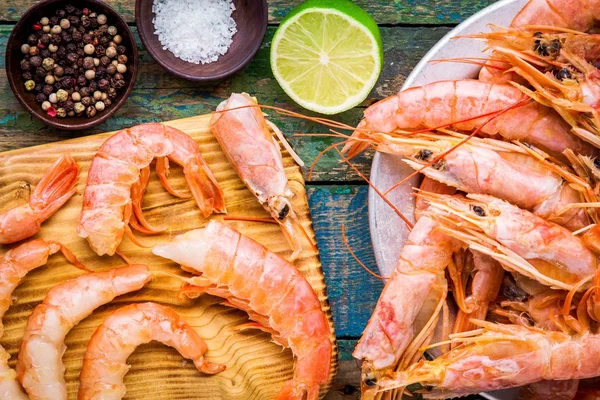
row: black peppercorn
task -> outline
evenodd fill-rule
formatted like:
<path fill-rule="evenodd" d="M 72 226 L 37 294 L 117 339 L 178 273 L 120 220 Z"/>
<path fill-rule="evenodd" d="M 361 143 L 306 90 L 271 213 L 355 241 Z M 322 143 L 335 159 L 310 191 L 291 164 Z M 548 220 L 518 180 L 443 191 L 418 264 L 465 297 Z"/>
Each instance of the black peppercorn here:
<path fill-rule="evenodd" d="M 112 79 L 111 82 L 112 86 L 116 88 L 116 89 L 120 89 L 124 87 L 126 83 L 125 82 L 123 79 L 118 80 L 114 79 Z"/>
<path fill-rule="evenodd" d="M 93 69 L 95 65 L 94 66 L 94 62 L 93 57 L 89 56 L 83 59 L 83 64 L 82 64 L 85 69 L 90 70 L 88 69 Z"/>
<path fill-rule="evenodd" d="M 104 67 L 106 67 L 111 64 L 111 60 L 110 58 L 106 56 L 102 56 L 100 59 L 100 64 Z"/>
<path fill-rule="evenodd" d="M 65 8 L 66 12 L 70 14 L 74 12 L 75 11 L 75 7 L 73 5 L 69 4 L 65 6 Z"/>
<path fill-rule="evenodd" d="M 90 27 L 91 23 L 90 24 L 90 19 L 86 16 L 85 15 L 81 17 L 81 27 L 82 25 L 85 29 L 86 28 Z"/>
<path fill-rule="evenodd" d="M 43 88 L 43 85 L 41 83 L 37 83 L 34 87 L 34 91 L 37 92 L 41 92 Z"/>
<path fill-rule="evenodd" d="M 33 74 L 31 72 L 27 71 L 22 74 L 23 81 L 24 79 L 25 81 L 33 79 Z"/>
<path fill-rule="evenodd" d="M 66 11 L 61 9 L 60 9 L 55 12 L 55 13 L 57 17 L 61 19 L 65 17 L 66 15 Z"/>
<path fill-rule="evenodd" d="M 36 96 L 36 101 L 39 105 L 40 104 L 47 100 L 47 96 L 43 93 L 38 93 Z"/>
<path fill-rule="evenodd" d="M 103 34 L 107 33 L 108 27 L 109 26 L 105 24 L 98 27 L 95 31 L 95 35 L 99 37 L 100 36 L 105 35 Z"/>
<path fill-rule="evenodd" d="M 75 42 L 80 42 L 82 39 L 82 33 L 76 30 L 72 33 L 72 37 Z"/>
<path fill-rule="evenodd" d="M 39 56 L 32 56 L 29 61 L 30 65 L 34 67 L 35 68 L 40 67 L 42 64 L 42 58 Z"/>
<path fill-rule="evenodd" d="M 39 40 L 41 44 L 48 45 L 50 42 L 50 36 L 49 34 L 45 34 L 41 36 Z"/>
<path fill-rule="evenodd" d="M 30 70 L 31 69 L 31 65 L 29 61 L 25 60 L 22 60 L 20 64 L 20 66 L 21 70 L 26 71 Z"/>
<path fill-rule="evenodd" d="M 91 95 L 90 91 L 88 87 L 82 87 L 79 91 L 81 97 L 86 97 Z"/>
<path fill-rule="evenodd" d="M 110 75 L 114 75 L 116 72 L 116 66 L 112 64 L 109 64 L 106 68 L 106 72 Z"/>
<path fill-rule="evenodd" d="M 50 58 L 52 57 L 52 53 L 47 49 L 43 49 L 40 53 L 41 57 L 44 58 Z"/>
<path fill-rule="evenodd" d="M 112 103 L 112 101 L 108 98 L 104 100 L 103 101 L 106 107 L 110 106 Z"/>
<path fill-rule="evenodd" d="M 57 16 L 53 16 L 49 18 L 49 25 L 53 26 L 54 25 L 58 25 L 59 23 L 59 18 Z"/>
<path fill-rule="evenodd" d="M 69 53 L 67 56 L 67 58 L 68 62 L 72 63 L 76 63 L 79 57 L 78 56 L 76 53 Z"/>
<path fill-rule="evenodd" d="M 78 57 L 76 64 L 79 67 L 83 67 L 83 59 L 80 57 Z"/>
<path fill-rule="evenodd" d="M 38 41 L 38 39 L 36 35 L 35 34 L 31 34 L 28 36 L 27 43 L 31 46 L 36 46 Z"/>
<path fill-rule="evenodd" d="M 75 87 L 75 78 L 70 77 L 66 77 L 61 81 L 62 85 L 62 88 L 65 89 L 69 89 L 73 88 L 74 85 Z"/>
<path fill-rule="evenodd" d="M 58 81 L 53 84 L 54 93 L 55 92 L 56 92 L 61 89 L 62 89 L 62 85 L 60 81 Z"/>
<path fill-rule="evenodd" d="M 98 44 L 100 45 L 95 46 L 95 49 L 96 55 L 100 57 L 104 56 L 106 52 L 106 48 L 102 45 Z"/>
<path fill-rule="evenodd" d="M 66 47 L 67 51 L 71 53 L 72 52 L 76 52 L 77 48 L 77 45 L 74 43 L 70 43 L 66 45 Z"/>
<path fill-rule="evenodd" d="M 115 99 L 117 95 L 117 90 L 115 88 L 111 87 L 108 90 L 107 94 L 109 99 Z"/>
<path fill-rule="evenodd" d="M 65 67 L 64 70 L 64 74 L 67 75 L 73 75 L 75 72 L 73 68 L 71 67 Z"/>
<path fill-rule="evenodd" d="M 124 78 L 122 74 L 117 72 L 117 73 L 114 74 L 113 79 L 118 80 L 123 80 Z"/>
<path fill-rule="evenodd" d="M 65 102 L 63 106 L 67 112 L 75 110 L 74 109 L 74 102 L 69 100 Z"/>
<path fill-rule="evenodd" d="M 111 40 L 110 36 L 109 36 L 104 35 L 100 37 L 99 42 L 102 45 L 106 47 L 107 46 L 108 46 Z"/>
<path fill-rule="evenodd" d="M 85 54 L 83 48 L 78 48 L 76 52 L 77 52 L 78 56 L 83 57 Z"/>
<path fill-rule="evenodd" d="M 44 78 L 46 74 L 46 71 L 43 67 L 39 66 L 41 67 L 37 67 L 35 71 L 35 75 L 38 77 Z"/>
<path fill-rule="evenodd" d="M 48 85 L 44 85 L 43 89 L 42 90 L 43 93 L 48 96 L 52 93 L 53 93 L 53 87 L 54 86 L 46 84 Z"/>
<path fill-rule="evenodd" d="M 117 46 L 117 53 L 120 54 L 125 54 L 127 50 L 125 46 L 121 45 Z"/>
<path fill-rule="evenodd" d="M 80 19 L 73 15 L 72 15 L 67 18 L 69 20 L 71 27 L 77 27 L 79 25 Z"/>
<path fill-rule="evenodd" d="M 55 77 L 61 77 L 64 75 L 65 71 L 63 67 L 58 65 L 56 66 L 55 66 L 53 70 L 53 75 L 54 73 Z"/>
<path fill-rule="evenodd" d="M 90 92 L 92 92 L 92 93 L 98 89 L 98 85 L 96 81 L 91 81 L 88 87 L 89 87 Z"/>
<path fill-rule="evenodd" d="M 91 104 L 91 97 L 87 96 L 81 98 L 81 103 L 85 106 L 87 107 L 88 106 Z"/>
<path fill-rule="evenodd" d="M 71 42 L 72 40 L 72 35 L 68 34 L 68 33 L 63 31 L 62 35 L 62 40 L 67 43 Z"/>
<path fill-rule="evenodd" d="M 38 30 L 40 31 L 36 31 L 35 34 L 39 41 L 39 37 L 40 38 L 46 33 L 42 31 L 44 30 Z"/>
<path fill-rule="evenodd" d="M 62 39 L 60 35 L 56 35 L 52 34 L 50 38 L 50 43 L 57 45 L 61 43 L 62 41 Z"/>
<path fill-rule="evenodd" d="M 98 27 L 99 23 L 98 25 L 97 18 L 95 17 L 91 17 L 90 19 L 89 17 L 90 26 L 91 28 L 95 28 Z"/>
<path fill-rule="evenodd" d="M 109 80 L 105 79 L 100 79 L 98 82 L 98 86 L 101 91 L 105 91 L 109 88 L 110 84 Z"/>
<path fill-rule="evenodd" d="M 87 80 L 84 75 L 81 75 L 77 77 L 77 84 L 81 86 L 83 86 L 87 84 Z"/>
<path fill-rule="evenodd" d="M 96 79 L 101 79 L 106 77 L 107 76 L 106 69 L 105 67 L 100 66 L 96 68 L 96 70 L 95 75 Z"/>
<path fill-rule="evenodd" d="M 73 12 L 73 14 L 77 16 L 81 16 L 82 14 L 82 10 L 76 7 L 75 8 Z"/>

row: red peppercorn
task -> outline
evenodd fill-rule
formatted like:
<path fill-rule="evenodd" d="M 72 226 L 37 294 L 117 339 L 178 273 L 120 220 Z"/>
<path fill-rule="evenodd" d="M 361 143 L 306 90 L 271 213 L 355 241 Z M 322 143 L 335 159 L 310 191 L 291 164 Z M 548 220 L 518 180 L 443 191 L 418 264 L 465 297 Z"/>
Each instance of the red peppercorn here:
<path fill-rule="evenodd" d="M 56 109 L 52 106 L 47 109 L 47 114 L 51 117 L 56 117 L 57 113 Z"/>
<path fill-rule="evenodd" d="M 88 15 L 90 14 L 90 10 L 87 8 L 83 8 L 82 13 L 87 16 Z"/>
<path fill-rule="evenodd" d="M 39 22 L 38 22 L 33 25 L 33 29 L 36 31 L 38 31 L 42 29 L 42 24 Z"/>
<path fill-rule="evenodd" d="M 96 46 L 99 44 L 99 41 L 97 37 L 94 37 L 92 41 L 92 43 L 95 47 Z"/>
<path fill-rule="evenodd" d="M 46 47 L 43 43 L 39 42 L 37 46 L 39 49 L 45 49 Z"/>

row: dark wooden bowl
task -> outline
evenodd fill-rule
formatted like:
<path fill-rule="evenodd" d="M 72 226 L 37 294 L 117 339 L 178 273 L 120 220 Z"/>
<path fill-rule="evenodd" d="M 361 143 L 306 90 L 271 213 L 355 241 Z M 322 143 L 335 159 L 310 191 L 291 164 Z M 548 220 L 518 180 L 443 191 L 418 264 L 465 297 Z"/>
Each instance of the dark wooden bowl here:
<path fill-rule="evenodd" d="M 16 24 L 9 37 L 6 50 L 6 72 L 11 89 L 18 100 L 29 112 L 46 124 L 57 128 L 69 130 L 79 130 L 89 128 L 105 121 L 121 107 L 131 92 L 135 84 L 138 67 L 138 54 L 135 39 L 125 20 L 112 8 L 103 2 L 96 0 L 46 0 L 38 3 L 29 9 Z M 40 20 L 44 16 L 51 17 L 57 9 L 64 8 L 68 3 L 80 8 L 88 8 L 94 12 L 106 14 L 108 20 L 108 24 L 116 27 L 123 39 L 122 44 L 127 47 L 127 71 L 124 75 L 127 86 L 119 91 L 117 97 L 109 107 L 92 118 L 82 117 L 69 117 L 63 118 L 49 117 L 36 101 L 34 93 L 26 91 L 19 64 L 22 59 L 21 46 L 32 31 L 32 25 Z"/>
<path fill-rule="evenodd" d="M 233 41 L 228 51 L 216 61 L 208 64 L 196 64 L 184 61 L 176 57 L 168 50 L 164 50 L 154 30 L 152 6 L 154 0 L 136 0 L 135 11 L 135 18 L 138 32 L 145 47 L 158 64 L 174 75 L 193 81 L 211 81 L 221 79 L 233 74 L 249 63 L 260 47 L 266 31 L 268 20 L 268 10 L 266 0 L 233 0 L 236 9 L 232 14 L 237 26 L 237 30 L 232 39 Z"/>

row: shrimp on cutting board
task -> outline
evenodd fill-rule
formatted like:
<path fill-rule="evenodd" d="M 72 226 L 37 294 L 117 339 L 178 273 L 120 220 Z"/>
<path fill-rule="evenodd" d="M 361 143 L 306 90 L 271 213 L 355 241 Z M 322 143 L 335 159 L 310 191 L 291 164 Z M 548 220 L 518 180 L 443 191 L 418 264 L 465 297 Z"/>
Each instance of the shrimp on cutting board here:
<path fill-rule="evenodd" d="M 77 228 L 78 235 L 87 239 L 90 246 L 98 255 L 113 255 L 117 249 L 125 232 L 135 241 L 129 225 L 145 233 L 156 233 L 162 231 L 146 222 L 141 209 L 142 196 L 148 183 L 149 166 L 153 159 L 157 157 L 157 172 L 163 185 L 171 193 L 179 197 L 186 196 L 171 186 L 167 179 L 169 160 L 181 165 L 192 196 L 205 218 L 214 212 L 225 213 L 225 205 L 222 191 L 200 152 L 198 145 L 190 136 L 179 130 L 159 123 L 148 123 L 120 131 L 113 135 L 102 144 L 91 163 L 84 193 L 82 210 Z"/>
<path fill-rule="evenodd" d="M 204 353 L 208 350 L 206 344 L 194 329 L 188 324 L 171 308 L 154 303 L 141 303 L 122 307 L 111 314 L 95 331 L 87 347 L 80 376 L 80 383 L 78 400 L 120 399 L 125 396 L 126 388 L 123 382 L 123 378 L 130 368 L 127 363 L 127 359 L 139 345 L 155 340 L 175 348 L 181 355 L 192 360 L 197 369 L 206 374 L 215 374 L 224 370 L 226 366 L 209 363 L 204 357 Z"/>
<path fill-rule="evenodd" d="M 566 122 L 552 109 L 529 100 L 528 96 L 512 85 L 487 83 L 468 79 L 463 80 L 434 82 L 418 87 L 411 87 L 376 103 L 365 110 L 364 116 L 352 136 L 356 140 L 352 140 L 343 147 L 349 158 L 353 157 L 368 148 L 369 143 L 362 140 L 364 135 L 370 133 L 391 133 L 402 131 L 424 129 L 449 128 L 462 131 L 472 131 L 479 128 L 481 133 L 494 136 L 498 135 L 508 140 L 519 140 L 536 146 L 558 158 L 563 158 L 562 153 L 566 148 L 585 155 L 594 155 L 599 153 L 594 146 L 571 133 L 571 126 Z"/>
<path fill-rule="evenodd" d="M 333 353 L 332 328 L 323 310 L 318 296 L 305 278 L 291 263 L 221 222 L 213 220 L 205 228 L 190 231 L 174 238 L 171 242 L 154 246 L 153 253 L 181 264 L 185 270 L 202 275 L 195 278 L 195 284 L 182 289 L 183 294 L 194 297 L 204 292 L 227 299 L 227 305 L 246 311 L 253 322 L 243 327 L 263 330 L 271 334 L 274 341 L 282 346 L 291 348 L 296 360 L 293 379 L 285 383 L 278 395 L 277 400 L 313 400 L 318 400 L 321 386 L 329 381 L 331 370 L 331 358 Z"/>
<path fill-rule="evenodd" d="M 78 268 L 85 269 L 71 252 L 60 243 L 49 240 L 37 239 L 25 243 L 6 252 L 0 263 L 0 339 L 3 333 L 2 318 L 13 302 L 12 293 L 20 283 L 27 273 L 46 264 L 48 257 L 60 251 L 66 259 Z M 0 398 L 10 400 L 27 400 L 28 398 L 23 392 L 16 378 L 16 373 L 8 365 L 9 355 L 0 345 Z"/>
<path fill-rule="evenodd" d="M 64 341 L 69 331 L 82 320 L 91 314 L 97 308 L 111 301 L 117 296 L 139 290 L 151 279 L 150 271 L 146 265 L 131 265 L 104 272 L 97 272 L 86 274 L 59 284 L 51 289 L 41 304 L 35 308 L 29 318 L 23 335 L 16 368 L 18 379 L 32 400 L 67 400 L 67 390 L 64 376 L 65 368 L 62 358 L 66 348 Z"/>
<path fill-rule="evenodd" d="M 284 169 L 281 151 L 278 142 L 269 130 L 273 130 L 282 141 L 286 141 L 275 125 L 265 119 L 256 101 L 245 93 L 240 94 L 234 93 L 230 98 L 219 105 L 210 122 L 211 130 L 243 182 L 256 197 L 264 208 L 280 225 L 284 235 L 292 249 L 291 261 L 297 258 L 302 250 L 302 240 L 306 236 L 291 203 L 293 193 L 289 187 L 288 180 Z M 286 148 L 293 153 L 290 147 Z"/>
<path fill-rule="evenodd" d="M 51 216 L 75 194 L 75 187 L 79 171 L 78 165 L 70 155 L 64 155 L 57 159 L 44 175 L 32 193 L 28 203 L 11 209 L 0 214 L 0 244 L 10 244 L 26 239 L 40 232 L 42 223 Z"/>

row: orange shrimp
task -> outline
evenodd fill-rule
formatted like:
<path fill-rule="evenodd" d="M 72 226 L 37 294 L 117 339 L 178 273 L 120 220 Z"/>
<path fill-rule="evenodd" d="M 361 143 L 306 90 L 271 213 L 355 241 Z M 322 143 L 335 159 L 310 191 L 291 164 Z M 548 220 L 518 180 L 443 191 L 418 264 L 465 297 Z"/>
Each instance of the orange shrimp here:
<path fill-rule="evenodd" d="M 0 215 L 0 244 L 7 244 L 17 242 L 37 234 L 41 229 L 41 224 L 51 216 L 75 194 L 75 186 L 79 172 L 79 168 L 74 159 L 69 155 L 65 155 L 58 158 L 46 172 L 31 195 L 28 203 L 9 210 Z"/>
<path fill-rule="evenodd" d="M 257 198 L 266 211 L 279 223 L 285 236 L 293 251 L 290 259 L 295 260 L 302 250 L 302 239 L 305 235 L 291 204 L 292 192 L 289 187 L 283 164 L 280 148 L 276 140 L 270 132 L 270 128 L 277 132 L 276 126 L 265 119 L 260 108 L 256 107 L 257 102 L 246 94 L 239 94 L 233 93 L 229 99 L 219 105 L 210 122 L 212 132 L 220 144 L 229 160 L 244 183 Z"/>
<path fill-rule="evenodd" d="M 97 329 L 90 340 L 86 351 L 80 376 L 78 400 L 87 400 L 105 398 L 120 399 L 125 396 L 126 388 L 123 382 L 123 378 L 130 368 L 127 364 L 127 359 L 139 345 L 155 340 L 175 348 L 181 355 L 192 360 L 198 370 L 207 374 L 219 373 L 225 369 L 224 365 L 212 364 L 205 360 L 204 354 L 207 350 L 207 345 L 194 329 L 188 324 L 171 308 L 154 303 L 142 303 L 122 307 L 111 314 Z"/>
<path fill-rule="evenodd" d="M 25 243 L 8 251 L 0 262 L 0 338 L 3 332 L 2 318 L 13 302 L 12 294 L 27 273 L 46 264 L 49 256 L 60 251 L 69 262 L 79 268 L 85 269 L 71 252 L 60 243 L 48 240 L 36 239 Z M 27 400 L 28 398 L 23 392 L 16 379 L 16 372 L 8 367 L 9 354 L 0 345 L 0 398 L 12 400 Z"/>
<path fill-rule="evenodd" d="M 581 239 L 565 228 L 536 216 L 509 203 L 491 196 L 470 194 L 466 197 L 439 195 L 421 192 L 420 196 L 429 201 L 430 207 L 427 213 L 441 224 L 440 231 L 463 242 L 472 249 L 491 256 L 506 267 L 552 288 L 568 290 L 574 289 L 580 281 L 592 278 L 596 272 L 597 260 L 593 252 L 586 247 Z"/>
<path fill-rule="evenodd" d="M 524 385 L 544 380 L 559 380 L 582 379 L 600 376 L 600 365 L 597 361 L 600 354 L 600 335 L 588 332 L 573 336 L 560 332 L 554 332 L 514 325 L 506 325 L 474 320 L 474 323 L 481 328 L 452 339 L 463 344 L 432 361 L 421 361 L 394 375 L 380 380 L 383 389 L 403 388 L 417 382 L 428 388 L 422 396 L 428 398 L 446 398 Z"/>
<path fill-rule="evenodd" d="M 113 135 L 100 147 L 91 164 L 84 193 L 82 210 L 77 230 L 79 236 L 86 238 L 94 251 L 99 255 L 113 255 L 121 241 L 125 232 L 135 241 L 129 225 L 131 216 L 135 221 L 133 225 L 147 233 L 154 233 L 160 231 L 146 222 L 141 211 L 141 199 L 148 181 L 148 167 L 152 160 L 157 157 L 157 172 L 165 188 L 171 193 L 179 197 L 185 196 L 170 186 L 166 178 L 168 171 L 168 159 L 182 166 L 186 180 L 193 196 L 204 217 L 208 217 L 212 212 L 225 213 L 224 196 L 217 182 L 200 153 L 197 143 L 185 133 L 174 128 L 158 123 L 148 123 L 120 131 Z"/>
<path fill-rule="evenodd" d="M 554 111 L 535 102 L 524 104 L 528 97 L 517 88 L 510 85 L 488 83 L 467 79 L 463 80 L 434 82 L 420 87 L 413 87 L 380 101 L 366 109 L 363 118 L 353 136 L 356 140 L 347 144 L 344 149 L 350 158 L 365 150 L 370 143 L 361 140 L 365 132 L 393 133 L 402 130 L 431 129 L 447 127 L 468 132 L 481 127 L 480 133 L 490 135 L 498 135 L 509 140 L 520 140 L 536 146 L 558 158 L 562 158 L 562 152 L 568 148 L 578 153 L 592 155 L 597 153 L 597 149 L 570 132 L 571 127 Z"/>
<path fill-rule="evenodd" d="M 600 19 L 600 1 L 596 0 L 529 0 L 528 2 L 515 17 L 511 23 L 511 27 L 520 28 L 529 25 L 540 25 L 551 27 L 565 28 L 580 31 L 587 31 L 594 27 L 597 20 Z M 516 80 L 516 74 L 511 71 L 507 71 L 510 67 L 501 58 L 499 61 L 497 53 L 493 53 L 492 58 L 482 69 L 479 75 L 479 80 L 485 82 L 503 83 Z"/>
<path fill-rule="evenodd" d="M 66 347 L 64 341 L 67 333 L 82 320 L 88 316 L 98 307 L 111 301 L 117 296 L 141 289 L 151 278 L 148 267 L 141 265 L 132 265 L 103 272 L 86 274 L 57 285 L 50 290 L 42 303 L 35 308 L 28 321 L 23 336 L 16 366 L 17 377 L 32 400 L 67 400 L 67 394 L 64 376 L 65 367 L 61 360 Z"/>
<path fill-rule="evenodd" d="M 291 349 L 296 358 L 294 378 L 286 383 L 277 396 L 278 400 L 303 399 L 306 393 L 308 400 L 318 400 L 320 387 L 328 382 L 333 346 L 331 339 L 333 333 L 318 297 L 308 282 L 292 264 L 223 223 L 213 220 L 205 228 L 190 231 L 175 238 L 172 242 L 154 246 L 153 253 L 181 264 L 187 271 L 203 274 L 197 278 L 201 287 L 188 287 L 182 292 L 193 298 L 203 292 L 227 299 L 229 305 L 246 311 L 254 322 L 244 328 L 255 328 L 271 333 L 275 342 Z"/>

